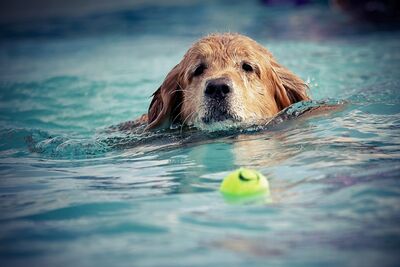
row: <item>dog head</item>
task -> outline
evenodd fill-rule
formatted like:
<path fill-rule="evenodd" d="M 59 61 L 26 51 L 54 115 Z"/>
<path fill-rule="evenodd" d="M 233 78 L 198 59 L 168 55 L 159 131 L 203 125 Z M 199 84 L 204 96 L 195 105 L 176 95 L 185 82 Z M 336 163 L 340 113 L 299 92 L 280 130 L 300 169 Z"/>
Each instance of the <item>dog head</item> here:
<path fill-rule="evenodd" d="M 277 62 L 268 50 L 250 38 L 237 34 L 215 34 L 204 38 L 195 43 L 187 52 L 180 63 L 170 71 L 162 84 L 154 94 L 148 113 L 148 129 L 166 127 L 177 122 L 204 128 L 215 123 L 230 124 L 234 123 L 255 124 L 272 116 L 288 106 L 296 102 L 309 99 L 306 93 L 307 85 L 298 77 Z"/>

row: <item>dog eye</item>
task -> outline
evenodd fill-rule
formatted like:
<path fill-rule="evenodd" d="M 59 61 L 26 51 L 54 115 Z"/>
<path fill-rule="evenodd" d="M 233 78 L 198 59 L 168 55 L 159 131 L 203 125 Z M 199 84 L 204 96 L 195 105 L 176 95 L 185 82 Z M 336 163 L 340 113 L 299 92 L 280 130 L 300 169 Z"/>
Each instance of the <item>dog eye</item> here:
<path fill-rule="evenodd" d="M 253 68 L 250 64 L 246 63 L 242 63 L 242 69 L 247 72 L 253 72 Z"/>
<path fill-rule="evenodd" d="M 200 64 L 195 70 L 193 74 L 194 77 L 199 76 L 203 74 L 206 68 L 205 64 Z"/>

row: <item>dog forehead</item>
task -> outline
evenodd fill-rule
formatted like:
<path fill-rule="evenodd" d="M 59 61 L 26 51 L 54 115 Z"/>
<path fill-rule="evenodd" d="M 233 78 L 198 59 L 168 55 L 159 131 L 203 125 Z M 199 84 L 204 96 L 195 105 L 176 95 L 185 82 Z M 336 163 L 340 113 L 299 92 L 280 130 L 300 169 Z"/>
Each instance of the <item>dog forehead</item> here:
<path fill-rule="evenodd" d="M 192 46 L 188 51 L 185 56 L 188 60 L 193 60 L 220 59 L 221 61 L 228 60 L 244 58 L 252 58 L 257 57 L 257 55 L 260 51 L 259 47 L 261 47 L 257 43 L 249 38 L 239 35 L 228 35 L 214 35 L 206 37 L 201 39 Z"/>

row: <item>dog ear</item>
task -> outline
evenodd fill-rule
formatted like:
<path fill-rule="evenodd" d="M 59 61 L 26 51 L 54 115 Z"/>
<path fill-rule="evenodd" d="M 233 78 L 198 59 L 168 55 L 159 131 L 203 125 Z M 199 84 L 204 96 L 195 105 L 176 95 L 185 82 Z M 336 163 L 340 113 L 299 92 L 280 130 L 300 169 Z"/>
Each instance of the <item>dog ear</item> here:
<path fill-rule="evenodd" d="M 179 112 L 182 99 L 182 93 L 179 86 L 180 75 L 180 64 L 178 64 L 169 72 L 161 86 L 157 90 L 153 95 L 153 98 L 149 107 L 148 112 L 148 125 L 146 129 L 165 128 L 169 127 L 173 122 L 177 120 L 179 116 Z"/>
<path fill-rule="evenodd" d="M 308 85 L 300 78 L 286 68 L 274 61 L 272 61 L 272 70 L 276 86 L 275 96 L 275 100 L 280 111 L 281 110 L 297 102 L 310 99 L 307 94 Z"/>

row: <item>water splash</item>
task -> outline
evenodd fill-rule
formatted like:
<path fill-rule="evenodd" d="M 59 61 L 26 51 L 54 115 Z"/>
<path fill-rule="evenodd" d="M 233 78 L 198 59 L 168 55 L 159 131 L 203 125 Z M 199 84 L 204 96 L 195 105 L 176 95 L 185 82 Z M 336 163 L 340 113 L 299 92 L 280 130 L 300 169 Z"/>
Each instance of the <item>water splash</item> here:
<path fill-rule="evenodd" d="M 321 112 L 326 113 L 332 110 L 339 110 L 345 103 L 344 101 L 329 99 L 320 101 L 305 101 L 297 103 L 283 110 L 272 118 L 260 125 L 248 125 L 245 127 L 242 125 L 227 125 L 223 128 L 219 127 L 208 130 L 200 130 L 193 127 L 175 127 L 171 129 L 149 132 L 143 131 L 143 126 L 122 131 L 118 131 L 118 127 L 113 127 L 107 128 L 90 138 L 80 137 L 71 137 L 63 135 L 53 135 L 44 131 L 32 130 L 23 130 L 9 134 L 13 134 L 23 136 L 28 147 L 31 152 L 37 153 L 43 156 L 58 159 L 75 159 L 101 157 L 108 153 L 118 150 L 125 149 L 134 149 L 139 153 L 173 148 L 185 144 L 185 145 L 202 143 L 207 140 L 214 140 L 220 138 L 235 136 L 242 134 L 251 134 L 278 129 L 283 123 L 295 120 L 301 117 L 311 116 Z"/>

